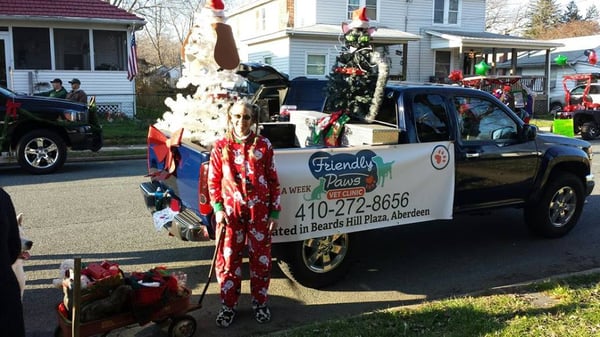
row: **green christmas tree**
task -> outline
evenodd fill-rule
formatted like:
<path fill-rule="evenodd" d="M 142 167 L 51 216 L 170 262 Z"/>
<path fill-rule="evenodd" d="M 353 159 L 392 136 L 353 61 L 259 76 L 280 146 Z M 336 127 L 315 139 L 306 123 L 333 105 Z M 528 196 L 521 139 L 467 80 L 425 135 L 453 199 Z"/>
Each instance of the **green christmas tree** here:
<path fill-rule="evenodd" d="M 381 61 L 379 53 L 375 52 L 371 43 L 371 35 L 376 29 L 370 28 L 366 12 L 366 8 L 362 7 L 353 13 L 353 20 L 350 24 L 344 23 L 342 27 L 345 43 L 340 54 L 336 58 L 336 63 L 328 76 L 327 92 L 328 100 L 325 109 L 329 112 L 343 111 L 355 119 L 370 121 L 375 118 L 383 93 L 383 89 L 387 80 L 387 64 Z"/>

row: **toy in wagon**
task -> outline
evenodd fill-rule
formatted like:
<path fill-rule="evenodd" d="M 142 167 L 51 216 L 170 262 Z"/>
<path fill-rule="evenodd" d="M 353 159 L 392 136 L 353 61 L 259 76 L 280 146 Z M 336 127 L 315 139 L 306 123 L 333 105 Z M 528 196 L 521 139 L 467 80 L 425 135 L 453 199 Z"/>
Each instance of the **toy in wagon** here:
<path fill-rule="evenodd" d="M 172 271 L 164 266 L 155 267 L 143 272 L 124 273 L 118 263 L 106 261 L 81 264 L 80 259 L 69 259 L 62 262 L 59 268 L 60 277 L 52 282 L 56 286 L 62 288 L 64 295 L 63 300 L 57 306 L 58 325 L 55 336 L 70 336 L 75 324 L 81 336 L 89 336 L 134 324 L 144 325 L 149 322 L 170 319 L 169 336 L 192 336 L 196 328 L 195 318 L 185 314 L 200 307 L 190 304 L 191 291 L 186 287 L 186 275 Z M 79 290 L 75 287 L 79 276 Z"/>

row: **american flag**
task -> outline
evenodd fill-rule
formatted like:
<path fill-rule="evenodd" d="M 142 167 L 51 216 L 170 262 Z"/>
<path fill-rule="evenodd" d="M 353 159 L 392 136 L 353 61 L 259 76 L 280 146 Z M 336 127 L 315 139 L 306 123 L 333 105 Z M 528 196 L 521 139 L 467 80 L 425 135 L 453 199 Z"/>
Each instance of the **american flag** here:
<path fill-rule="evenodd" d="M 133 80 L 137 74 L 138 70 L 137 63 L 137 50 L 135 38 L 135 32 L 132 32 L 131 43 L 130 51 L 128 57 L 128 68 L 127 77 L 129 81 Z"/>

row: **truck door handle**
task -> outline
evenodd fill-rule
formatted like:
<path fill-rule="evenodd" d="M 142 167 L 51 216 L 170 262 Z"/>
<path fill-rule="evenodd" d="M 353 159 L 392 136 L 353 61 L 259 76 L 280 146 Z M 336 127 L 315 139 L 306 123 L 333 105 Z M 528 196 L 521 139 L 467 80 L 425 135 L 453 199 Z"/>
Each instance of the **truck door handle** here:
<path fill-rule="evenodd" d="M 466 158 L 478 158 L 480 155 L 480 153 L 474 152 L 467 152 L 465 155 Z"/>

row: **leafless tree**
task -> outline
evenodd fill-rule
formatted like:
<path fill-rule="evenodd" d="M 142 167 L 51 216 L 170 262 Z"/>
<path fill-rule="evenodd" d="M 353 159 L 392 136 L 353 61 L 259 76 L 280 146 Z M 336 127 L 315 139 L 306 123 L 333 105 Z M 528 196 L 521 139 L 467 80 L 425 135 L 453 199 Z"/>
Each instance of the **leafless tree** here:
<path fill-rule="evenodd" d="M 144 18 L 147 23 L 143 29 L 143 33 L 137 35 L 138 43 L 138 56 L 150 64 L 163 65 L 171 67 L 180 65 L 180 50 L 186 36 L 194 23 L 197 14 L 204 4 L 206 0 L 106 0 L 111 4 Z"/>
<path fill-rule="evenodd" d="M 527 14 L 527 3 L 525 2 L 513 5 L 507 5 L 505 0 L 488 0 L 486 3 L 486 31 L 503 34 L 514 35 L 518 35 L 522 34 Z"/>

